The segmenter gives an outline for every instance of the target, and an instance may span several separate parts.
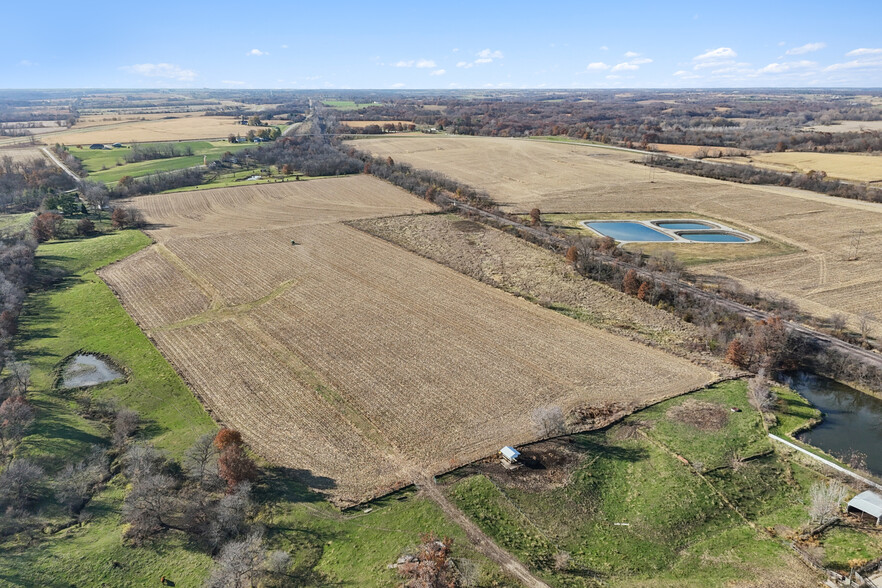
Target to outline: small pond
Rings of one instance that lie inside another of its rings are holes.
[[[605,236],[609,236],[617,241],[634,241],[657,242],[674,241],[673,238],[666,234],[641,223],[626,221],[595,221],[584,223],[590,228]]]
[[[873,474],[882,476],[882,400],[830,379],[803,371],[782,374],[781,381],[796,391],[825,414],[822,423],[799,436],[801,440],[838,457],[845,456],[854,450],[866,455],[867,469]]]
[[[654,222],[655,225],[661,228],[669,230],[704,230],[718,228],[710,224],[697,221],[661,221],[659,222]]]
[[[65,367],[62,373],[62,388],[74,388],[92,386],[124,378],[124,374],[117,368],[113,366],[108,362],[93,354],[78,354],[71,359]]]
[[[690,241],[718,243],[728,243],[747,242],[748,239],[733,233],[706,231],[700,232],[678,232],[679,236]]]

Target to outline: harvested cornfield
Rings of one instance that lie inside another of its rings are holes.
[[[37,148],[0,148],[0,162],[6,157],[10,157],[13,162],[24,162],[37,160],[45,157],[43,153]]]
[[[713,275],[720,274],[738,279],[748,288],[757,288],[793,299],[805,310],[823,317],[846,312],[855,328],[861,312],[872,312],[882,320],[882,258],[874,254],[882,248],[882,205],[838,198],[787,188],[742,185],[648,168],[629,161],[641,158],[638,154],[581,145],[506,139],[458,137],[385,137],[356,141],[359,148],[422,168],[434,169],[487,191],[510,210],[524,212],[535,206],[545,212],[614,213],[641,212],[673,213],[687,211],[729,223],[799,248],[801,252],[779,257],[697,266],[692,271]]]
[[[562,256],[500,230],[468,220],[454,214],[440,215],[427,215],[388,217],[354,221],[347,224],[396,244],[490,285],[578,316],[580,320],[609,331],[674,350],[679,354],[691,355],[695,361],[707,361],[694,352],[699,335],[698,329],[668,313],[595,281],[581,278]]]
[[[244,136],[249,128],[239,124],[237,117],[177,115],[166,115],[160,118],[152,117],[147,120],[139,120],[150,116],[146,115],[135,120],[105,121],[91,121],[88,126],[76,126],[62,131],[43,134],[40,138],[44,143],[62,143],[68,145],[86,145],[94,143],[121,143],[193,140],[225,138],[231,134]]]
[[[595,407],[598,414],[625,412],[706,384],[716,374],[682,359],[583,324],[489,286],[336,221],[428,209],[428,205],[376,179],[358,177],[146,197],[132,200],[156,227],[148,232],[159,242],[146,252],[104,269],[101,274],[218,420],[241,431],[254,449],[277,464],[299,471],[302,477],[343,504],[351,504],[411,482],[417,476],[437,473],[496,452],[502,445],[525,443],[541,436],[531,419],[535,408],[552,405],[567,409]],[[188,312],[150,310],[172,306]]]

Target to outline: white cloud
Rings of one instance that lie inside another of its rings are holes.
[[[785,46],[786,44],[786,42],[785,41],[781,41],[776,44],[779,46]]]
[[[413,67],[422,68],[433,68],[437,67],[436,63],[431,60],[422,59],[418,60],[402,60],[397,62],[393,64],[394,67],[407,68]]]
[[[616,65],[612,67],[611,71],[615,72],[620,71],[629,71],[638,70],[639,66],[628,62],[624,62]]]
[[[845,56],[862,56],[871,55],[882,54],[882,48],[860,48],[847,52]]]
[[[768,73],[783,73],[795,69],[801,69],[813,67],[817,65],[817,63],[812,61],[802,60],[803,61],[794,62],[772,63],[760,69],[757,73],[761,74]]]
[[[809,43],[802,46],[789,49],[784,53],[787,55],[799,55],[803,54],[817,51],[826,47],[826,43],[822,42],[815,43]]]
[[[730,59],[737,57],[737,53],[733,49],[726,47],[721,47],[716,49],[710,50],[693,58],[693,60],[697,61]]]
[[[26,59],[19,61],[18,65],[24,67],[32,67],[38,65],[37,63]]]
[[[199,75],[195,71],[182,68],[174,64],[162,63],[156,64],[146,63],[127,66],[123,66],[121,69],[127,72],[147,77],[151,77],[172,79],[180,81],[191,81]]]
[[[222,80],[221,84],[222,83],[226,85],[237,86],[243,86],[247,83],[243,81],[227,80]]]
[[[479,58],[486,59],[501,59],[504,57],[502,52],[497,50],[492,52],[489,48],[479,52],[477,55]]]
[[[678,70],[673,74],[674,76],[684,80],[691,79],[696,79],[700,78],[700,76],[689,71],[685,70]]]
[[[395,83],[391,85],[391,88],[402,88],[406,85],[403,83],[402,83],[398,82],[400,83]]]
[[[247,56],[260,56],[269,55],[269,53],[260,50],[255,48],[246,53]]]
[[[432,76],[440,76],[446,74],[446,70],[444,69],[438,69],[433,71],[429,74]]]
[[[649,58],[641,58],[637,59],[633,59],[628,62],[634,65],[641,65],[651,63],[653,62],[653,60]]]
[[[497,59],[502,59],[504,56],[502,52],[498,50],[492,50],[488,48],[481,51],[476,54],[477,59],[472,62],[461,61],[456,64],[456,67],[465,68],[470,68],[476,65],[491,63]]]
[[[280,48],[284,49],[288,49],[289,46],[286,44],[284,44],[280,46],[282,47]]]
[[[604,45],[599,48],[602,51],[608,51],[609,49],[609,47]]]
[[[588,64],[587,70],[592,71],[601,71],[609,69],[611,67],[607,64],[602,62],[593,62]]]
[[[624,54],[624,57],[629,58],[639,57],[640,53],[635,52],[631,51],[629,51]]]
[[[882,59],[856,59],[848,62],[833,64],[825,68],[824,71],[834,71],[846,69],[855,69],[878,68],[882,69]]]

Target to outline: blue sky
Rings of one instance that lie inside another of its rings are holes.
[[[8,2],[3,11],[6,24],[0,37],[0,88],[120,88],[181,87],[204,88],[441,88],[792,87],[882,87],[882,1],[855,2],[557,2],[328,2],[323,10],[320,2],[203,2],[191,0],[138,2],[49,2]]]

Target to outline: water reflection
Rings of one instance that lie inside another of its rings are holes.
[[[800,439],[838,457],[844,457],[855,451],[865,454],[867,470],[876,475],[882,475],[882,400],[825,377],[807,372],[798,371],[783,374],[781,378],[783,384],[787,385],[807,399],[824,414],[823,422],[809,431],[800,435]]]

